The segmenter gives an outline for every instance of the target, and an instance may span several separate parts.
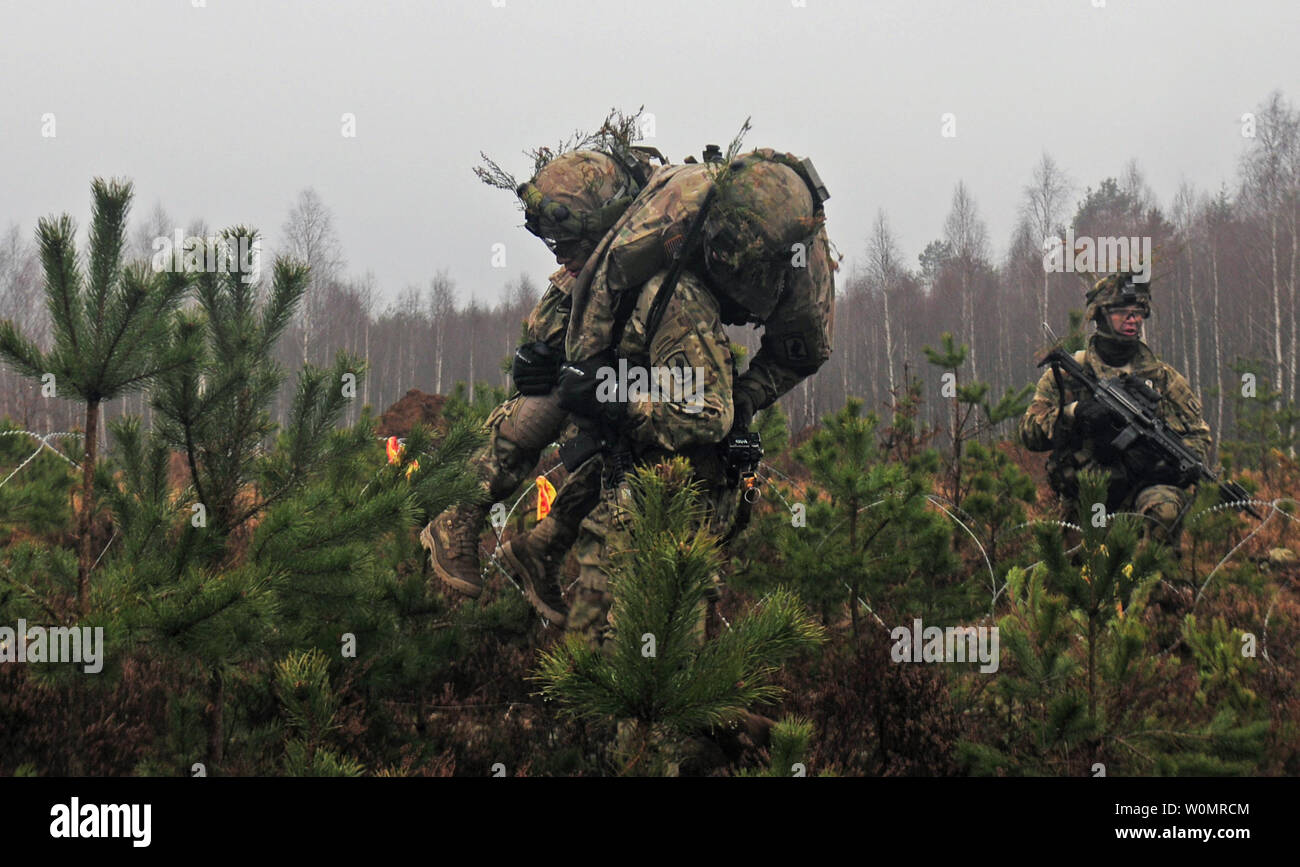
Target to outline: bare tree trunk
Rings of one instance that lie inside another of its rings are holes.
[[[209,772],[218,769],[223,761],[224,743],[224,680],[220,669],[216,668],[209,672],[207,722],[208,745],[206,760]]]
[[[78,521],[78,607],[82,617],[88,614],[88,578],[91,567],[91,530],[94,500],[93,480],[97,448],[99,405],[98,401],[88,401],[86,406],[83,467],[82,465],[82,499]]]
[[[886,287],[882,287],[882,296],[884,308],[885,351],[887,363],[888,381],[890,393],[895,387],[894,355],[891,318],[890,313],[888,291]]]
[[[844,392],[847,396],[849,387],[849,372],[850,364],[846,363],[841,363],[840,372],[841,385]],[[850,344],[849,359],[851,362],[853,351],[853,344]]]
[[[1276,375],[1274,387],[1279,394],[1279,400],[1275,401],[1275,410],[1280,409],[1280,395],[1285,392],[1282,344],[1282,321],[1280,307],[1280,289],[1278,269],[1277,232],[1277,216],[1275,208],[1270,215],[1270,226],[1271,232],[1270,253],[1274,323],[1274,358]]]
[[[1192,259],[1189,247],[1188,264],[1188,295],[1190,304],[1192,341],[1192,367],[1189,372],[1193,389],[1199,392],[1201,388],[1200,371],[1200,318],[1198,314],[1194,278],[1195,264]]]
[[[1182,362],[1181,369],[1185,375],[1190,376],[1191,371],[1188,353],[1188,346],[1190,342],[1187,338],[1188,329],[1183,305],[1175,305],[1176,325],[1172,337],[1174,346],[1180,348],[1182,353]]]
[[[370,381],[372,377],[369,335],[370,327],[370,319],[369,312],[365,311],[364,344],[364,355],[366,366],[366,377],[363,386],[363,405],[368,405],[370,402]]]
[[[1048,272],[1044,269],[1043,282],[1043,288],[1040,309],[1040,322],[1034,330],[1037,331],[1041,330],[1042,324],[1049,322],[1048,299],[1049,285]]]
[[[1294,403],[1296,397],[1297,329],[1296,292],[1297,268],[1297,223],[1294,204],[1293,205],[1291,224],[1291,246],[1289,287],[1290,345],[1289,368],[1291,376],[1287,391],[1288,401]],[[1294,458],[1296,453],[1291,434],[1294,430],[1294,424],[1288,425],[1289,456]],[[1293,200],[1297,192],[1293,191]]]
[[[974,312],[974,306],[971,294],[970,277],[967,265],[963,262],[962,292],[963,296],[963,314],[966,320],[967,329],[967,341],[969,345],[969,356],[971,367],[971,381],[978,381],[978,374],[977,357],[975,341]]]
[[[312,299],[309,291],[303,298],[303,329],[302,352],[302,364],[306,365],[309,360],[308,351],[312,322],[311,307]]]
[[[1210,247],[1213,287],[1213,319],[1215,366],[1215,380],[1218,385],[1217,394],[1215,440],[1217,458],[1217,443],[1223,438],[1223,415],[1225,383],[1223,377],[1221,337],[1221,323],[1219,307],[1220,296],[1219,275],[1217,263],[1217,243],[1212,240]]]

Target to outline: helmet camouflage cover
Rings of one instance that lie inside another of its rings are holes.
[[[1132,273],[1117,273],[1101,278],[1086,295],[1085,321],[1089,320],[1096,321],[1103,330],[1109,330],[1105,317],[1098,315],[1107,308],[1114,306],[1137,306],[1142,308],[1149,317],[1151,310],[1150,282],[1134,282]]]
[[[716,198],[704,221],[705,264],[717,288],[760,320],[766,318],[776,306],[783,288],[785,272],[792,263],[793,245],[809,241],[818,226],[820,211],[805,180],[786,161],[794,158],[766,149],[739,156],[718,179]]]
[[[594,150],[575,150],[557,156],[540,169],[532,180],[519,186],[516,192],[525,207],[525,224],[528,230],[549,243],[584,242],[594,245],[632,202],[639,190],[635,180],[612,157]]]

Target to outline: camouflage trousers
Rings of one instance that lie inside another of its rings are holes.
[[[598,453],[570,473],[561,488],[546,520],[557,522],[578,538],[574,547],[579,565],[578,590],[568,618],[569,628],[586,635],[598,645],[608,632],[608,613],[613,600],[608,591],[608,569],[612,553],[627,548],[627,517],[632,495],[625,479],[615,484],[604,484],[604,459]],[[478,471],[485,495],[491,503],[501,501],[519,487],[535,469],[543,449],[552,442],[571,437],[577,430],[553,394],[534,397],[516,396],[497,407],[485,423],[489,441],[470,461]],[[733,526],[740,501],[740,491],[722,484],[706,484],[706,503],[710,517],[710,532],[722,539]]]
[[[1144,484],[1141,478],[1136,478],[1122,466],[1103,463],[1086,451],[1071,452],[1067,450],[1053,453],[1047,463],[1048,479],[1053,489],[1061,496],[1069,515],[1078,515],[1079,475],[1084,469],[1104,473],[1108,476],[1106,512],[1135,512],[1143,516],[1141,524],[1143,538],[1151,538],[1177,548],[1181,535],[1181,517],[1192,498],[1191,491],[1166,484]]]
[[[601,484],[599,501],[582,521],[574,550],[579,564],[578,591],[570,609],[567,628],[585,635],[594,647],[603,646],[617,624],[609,620],[613,599],[609,586],[610,565],[613,557],[629,547],[628,525],[632,496],[628,482],[624,479],[614,484]],[[709,521],[709,532],[720,539],[727,537],[735,521],[740,504],[740,490],[723,484],[711,484],[706,481],[704,497]],[[586,463],[574,475],[599,476],[604,463],[598,455]]]
[[[1132,510],[1144,516],[1142,531],[1144,536],[1166,544],[1177,550],[1181,537],[1182,523],[1181,518],[1191,499],[1191,492],[1169,485],[1151,485],[1139,490],[1132,496]]]
[[[557,396],[553,393],[541,396],[516,396],[499,405],[489,416],[484,426],[489,442],[471,458],[470,465],[478,472],[485,497],[492,503],[499,502],[515,491],[536,468],[542,452],[548,445],[570,435],[577,428],[569,422],[567,413],[559,407]]]
[[[519,488],[536,469],[541,452],[552,442],[566,440],[577,434],[578,428],[560,407],[553,392],[543,396],[517,396],[498,406],[485,423],[489,441],[471,460],[471,465],[478,471],[485,497],[492,503],[500,502]],[[545,529],[539,537],[550,540],[571,540],[579,535],[579,524],[599,500],[602,465],[598,456],[568,475],[560,489],[544,522],[555,526],[543,527],[540,522],[530,533]]]
[[[1170,485],[1156,484],[1130,491],[1118,500],[1117,505],[1107,510],[1117,513],[1133,512],[1142,516],[1141,527],[1142,537],[1161,542],[1177,550],[1181,537],[1182,523],[1181,518],[1192,499],[1190,491]],[[1078,514],[1078,503],[1067,499],[1067,514]]]

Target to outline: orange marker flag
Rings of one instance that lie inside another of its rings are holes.
[[[399,442],[397,436],[391,436],[387,439],[386,450],[388,463],[392,464],[398,462],[400,454],[402,450],[402,446]]]
[[[538,494],[536,515],[538,521],[541,521],[550,511],[556,495],[556,490],[545,476],[539,476],[536,481]]]

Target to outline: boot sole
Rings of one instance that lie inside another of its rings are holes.
[[[438,556],[438,548],[436,540],[431,531],[432,523],[428,523],[420,533],[419,538],[422,546],[428,550],[433,571],[443,583],[460,593],[471,598],[478,598],[482,592],[482,585],[468,582],[454,574],[442,565]]]
[[[513,540],[503,546],[500,557],[506,567],[521,580],[526,598],[539,614],[552,624],[563,628],[567,622],[567,612],[558,610],[544,601],[536,591],[535,580],[532,573],[514,553],[512,549]]]

